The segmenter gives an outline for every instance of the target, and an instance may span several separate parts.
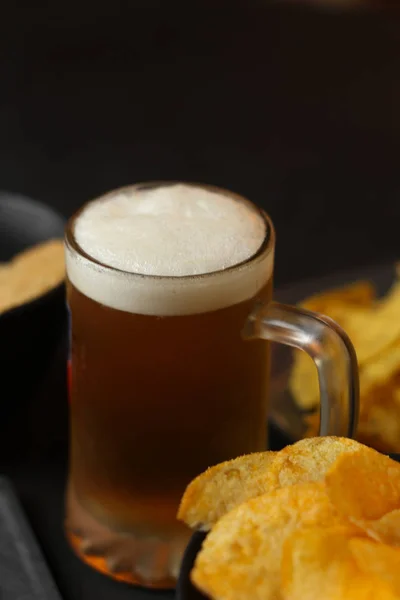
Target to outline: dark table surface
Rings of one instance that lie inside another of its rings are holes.
[[[56,584],[64,600],[106,600],[111,598],[123,600],[129,598],[137,600],[165,599],[174,597],[172,591],[155,592],[118,583],[93,570],[81,562],[72,552],[64,536],[63,528],[65,476],[66,472],[64,451],[59,454],[37,460],[6,467],[6,471],[14,484]]]
[[[90,568],[79,560],[71,550],[65,538],[63,528],[64,504],[64,492],[67,468],[66,446],[60,445],[56,451],[53,446],[50,452],[37,458],[0,466],[1,473],[8,475],[16,490],[59,591],[65,600],[127,600],[171,600],[174,596],[174,591],[158,591],[141,588],[114,581]],[[274,448],[279,448],[285,445],[285,438],[275,430],[270,430],[270,437]]]

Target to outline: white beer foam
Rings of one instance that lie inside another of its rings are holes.
[[[175,184],[146,189],[134,187],[118,190],[88,204],[78,217],[73,232],[76,242],[86,254],[102,264],[96,263],[67,247],[66,259],[69,280],[85,295],[107,306],[132,313],[162,315],[175,315],[201,313],[229,306],[253,297],[263,286],[271,275],[273,258],[271,253],[259,256],[249,263],[241,264],[258,252],[266,236],[266,224],[260,213],[248,203],[195,185]]]

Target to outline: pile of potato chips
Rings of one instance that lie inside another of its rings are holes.
[[[18,254],[9,262],[0,264],[0,314],[15,307],[35,299],[61,283],[65,276],[64,251],[62,240],[51,240],[31,247]]]
[[[357,439],[383,452],[400,452],[400,282],[397,280],[384,298],[376,298],[376,291],[370,282],[357,282],[344,288],[316,295],[303,302],[301,306],[310,310],[325,314],[335,320],[348,334],[355,348],[358,360],[360,380],[360,413]],[[319,404],[318,379],[313,361],[304,352],[296,351],[294,355],[294,364],[290,381],[290,390],[298,406],[305,411],[316,410]],[[309,428],[308,435],[314,436],[318,432],[319,414],[316,412],[307,416]]]
[[[400,464],[372,449],[354,441],[343,438],[324,437],[305,439],[276,453],[268,452],[244,456],[211,468],[190,483],[183,497],[178,517],[192,528],[209,531],[192,569],[191,580],[200,591],[214,600],[400,600]]]

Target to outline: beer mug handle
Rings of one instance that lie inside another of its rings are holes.
[[[345,332],[332,320],[328,317],[299,308],[273,302],[259,307],[249,317],[244,330],[244,336],[249,339],[259,338],[284,344],[305,351],[313,360],[317,368],[320,392],[320,423],[319,436],[331,435],[353,437],[356,431],[359,406],[359,386],[357,358],[353,345]]]

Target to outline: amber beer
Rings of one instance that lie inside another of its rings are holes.
[[[188,482],[209,466],[242,454],[266,448],[268,345],[264,340],[245,341],[241,333],[247,318],[257,303],[270,301],[272,290],[272,257],[264,250],[269,231],[262,213],[240,198],[211,188],[166,184],[148,188],[138,186],[116,191],[88,205],[74,217],[68,227],[66,245],[68,281],[68,302],[71,314],[71,436],[67,531],[77,551],[89,562],[96,556],[95,566],[127,580],[162,586],[172,584],[189,532],[175,519],[179,501]]]

